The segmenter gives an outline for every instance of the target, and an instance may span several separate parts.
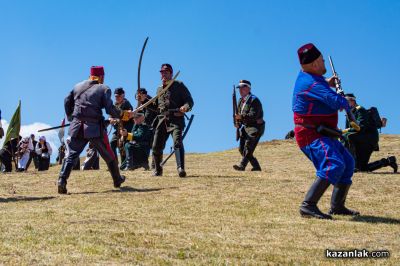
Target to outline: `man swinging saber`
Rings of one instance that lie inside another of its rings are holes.
[[[104,124],[104,118],[102,115],[102,109],[106,110],[107,114],[115,118],[119,118],[125,121],[129,120],[132,115],[132,111],[122,111],[113,105],[111,98],[111,90],[104,84],[104,68],[101,66],[93,66],[90,70],[90,78],[77,84],[65,99],[64,104],[65,110],[67,117],[70,122],[69,135],[67,142],[69,152],[63,163],[59,176],[58,183],[58,194],[67,194],[67,181],[69,177],[75,161],[89,141],[93,144],[107,164],[109,170],[112,177],[115,188],[119,188],[125,180],[125,177],[119,174],[118,162],[110,146]]]

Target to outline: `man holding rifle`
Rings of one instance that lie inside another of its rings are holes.
[[[298,145],[302,151],[313,163],[316,169],[316,178],[306,195],[300,207],[300,214],[304,217],[313,217],[323,219],[332,219],[332,216],[321,212],[316,205],[330,184],[334,185],[331,201],[331,208],[328,214],[351,215],[359,215],[359,212],[345,208],[345,203],[347,194],[352,183],[352,177],[355,163],[353,158],[344,146],[337,139],[340,133],[337,129],[338,119],[338,110],[344,110],[349,111],[350,107],[345,97],[334,92],[330,87],[335,87],[337,81],[337,76],[327,79],[323,76],[326,72],[324,61],[322,54],[313,44],[310,43],[303,46],[298,49],[298,55],[302,70],[299,74],[297,78],[293,94],[292,109],[294,113],[295,135]]]
[[[244,80],[241,79],[238,86],[241,98],[240,98],[237,110],[237,114],[235,114],[235,125],[239,130],[239,138],[240,142],[239,147],[239,151],[242,156],[241,162],[237,165],[234,165],[233,168],[238,171],[244,171],[249,161],[252,166],[251,171],[261,171],[260,164],[253,154],[259,141],[265,130],[265,123],[263,119],[263,110],[261,102],[256,96],[251,93],[251,85],[250,81]]]

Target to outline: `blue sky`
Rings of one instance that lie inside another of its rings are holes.
[[[191,91],[195,102],[193,113],[197,116],[185,144],[189,152],[204,152],[228,149],[236,146],[232,117],[231,102],[232,85],[242,79],[249,79],[253,85],[253,92],[262,100],[267,128],[262,140],[281,139],[293,127],[291,107],[292,90],[299,68],[296,49],[306,42],[314,42],[325,55],[332,55],[344,89],[357,95],[360,103],[366,107],[377,106],[382,114],[390,120],[383,133],[398,134],[400,130],[398,100],[398,72],[400,68],[399,35],[400,23],[400,1],[106,1],[10,1],[0,0],[1,10],[0,36],[0,107],[3,119],[10,120],[20,98],[22,102],[22,124],[29,125],[36,123],[58,125],[63,116],[63,99],[76,83],[87,78],[90,65],[104,65],[106,73],[106,84],[113,88],[120,86],[125,88],[128,99],[132,101],[136,89],[137,67],[140,50],[145,38],[150,37],[143,61],[141,84],[153,95],[160,80],[158,71],[161,64],[167,62],[181,72],[180,78]]]

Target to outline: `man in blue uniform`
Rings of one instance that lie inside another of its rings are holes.
[[[64,161],[59,175],[58,186],[58,193],[63,194],[67,194],[67,180],[70,174],[75,160],[83,150],[89,141],[90,141],[100,154],[106,163],[113,179],[114,187],[119,188],[126,178],[120,175],[117,158],[111,149],[104,124],[104,118],[102,114],[103,107],[111,117],[120,118],[127,121],[132,113],[129,111],[122,111],[113,105],[111,98],[111,90],[105,85],[103,85],[104,79],[104,69],[100,66],[92,66],[89,80],[78,83],[65,99],[65,111],[70,123],[69,133],[70,139],[67,145],[69,150],[67,158]]]
[[[300,207],[300,214],[305,217],[313,217],[323,219],[333,219],[330,215],[323,213],[318,209],[317,204],[320,199],[330,184],[334,185],[331,201],[331,205],[330,214],[351,215],[358,215],[359,212],[348,209],[345,206],[346,197],[352,182],[352,177],[354,169],[354,161],[351,155],[337,139],[337,136],[327,134],[327,130],[323,130],[321,126],[332,129],[337,129],[338,117],[338,111],[344,109],[349,110],[350,106],[344,97],[334,92],[330,87],[334,87],[335,81],[334,77],[326,80],[324,76],[326,70],[323,57],[318,49],[312,44],[307,44],[298,49],[298,55],[302,69],[297,78],[293,94],[292,109],[294,113],[295,133],[296,140],[301,150],[313,163],[316,170],[316,178],[306,195]]]

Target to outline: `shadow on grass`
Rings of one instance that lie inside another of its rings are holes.
[[[389,175],[399,175],[400,173],[396,172],[398,173],[394,173],[393,171],[391,172],[369,172],[366,174],[372,174],[376,175],[380,174]]]
[[[352,221],[359,222],[369,223],[376,224],[380,223],[385,224],[400,224],[400,219],[391,218],[385,217],[374,216],[368,215],[359,215],[361,216],[356,216],[352,218]]]
[[[121,193],[128,192],[152,192],[164,190],[166,188],[145,188],[139,189],[141,188],[134,188],[129,186],[126,186],[122,187],[118,190],[111,190],[107,192],[123,192]]]
[[[134,188],[129,186],[125,186],[118,189],[103,191],[89,191],[73,193],[69,193],[72,195],[82,195],[93,194],[112,193],[129,193],[140,192],[138,193],[147,192],[154,192],[163,190],[168,189],[176,189],[179,187],[175,187],[157,188]]]
[[[30,197],[18,196],[18,197],[0,198],[0,203],[18,202],[23,201],[32,201],[49,200],[56,198],[52,196],[40,197]]]
[[[230,175],[212,174],[204,174],[202,175],[189,175],[185,178],[215,178],[228,179],[241,178],[245,178],[245,174],[241,175]],[[184,177],[183,179],[185,179]]]

